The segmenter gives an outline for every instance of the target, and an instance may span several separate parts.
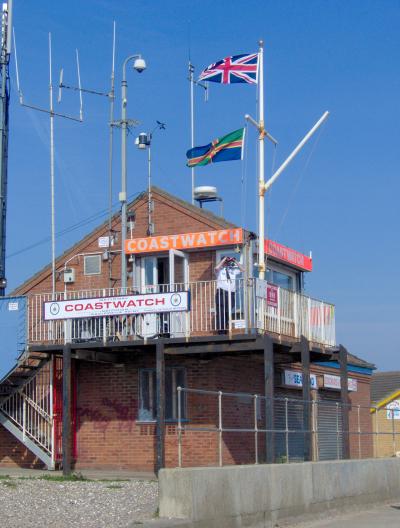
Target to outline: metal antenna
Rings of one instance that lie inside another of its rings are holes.
[[[50,176],[51,198],[51,243],[52,265],[52,297],[55,298],[56,288],[56,259],[55,236],[55,185],[54,140],[54,118],[55,116],[74,121],[75,122],[82,122],[82,117],[77,118],[73,116],[54,112],[53,101],[52,65],[52,45],[51,34],[50,32],[48,37],[49,53],[49,108],[47,109],[25,103],[22,92],[20,87],[17,54],[15,43],[15,32],[14,35],[14,46],[16,69],[17,87],[19,94],[20,104],[25,107],[44,113],[49,114],[50,118]]]
[[[1,78],[0,99],[0,199],[0,296],[4,296],[6,287],[5,265],[6,257],[6,223],[7,201],[7,190],[8,176],[7,172],[8,164],[8,137],[9,115],[9,64],[11,49],[12,9],[12,0],[3,3],[1,18],[1,38],[0,61]]]
[[[108,211],[109,251],[111,247],[114,233],[112,228],[113,202],[113,134],[114,128],[117,124],[114,119],[115,85],[115,64],[116,42],[116,23],[114,20],[113,25],[112,48],[112,56],[111,79],[110,91],[107,92],[85,88],[82,88],[81,84],[79,58],[78,50],[76,50],[76,57],[78,77],[78,86],[65,84],[63,80],[63,68],[60,72],[59,89],[59,103],[61,100],[62,89],[66,89],[79,92],[81,104],[81,117],[82,115],[82,93],[107,97],[110,103],[109,126],[109,159],[108,182]],[[112,261],[109,257],[109,287],[112,287]]]

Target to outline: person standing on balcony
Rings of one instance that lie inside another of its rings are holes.
[[[235,258],[231,257],[225,256],[215,268],[216,278],[217,278],[216,289],[216,325],[218,333],[222,334],[226,333],[229,322],[230,315],[229,312],[229,297],[231,304],[231,310],[235,307],[236,283],[238,275],[244,271],[243,267]]]

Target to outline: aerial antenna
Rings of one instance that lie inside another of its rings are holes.
[[[48,36],[49,58],[49,108],[44,108],[25,103],[20,83],[17,55],[15,32],[13,32],[15,60],[16,68],[17,89],[19,94],[19,101],[22,106],[50,115],[50,177],[51,211],[51,243],[52,265],[52,298],[55,299],[56,287],[56,259],[55,236],[55,174],[54,151],[54,117],[59,117],[77,122],[82,122],[82,115],[78,118],[73,116],[54,112],[53,99],[52,66],[52,45],[51,32]]]
[[[86,93],[91,95],[95,95],[108,98],[110,104],[109,125],[109,155],[108,178],[108,229],[109,233],[108,242],[109,252],[113,243],[114,233],[112,226],[113,204],[112,197],[113,199],[113,135],[114,127],[119,125],[114,120],[115,84],[115,65],[116,43],[116,22],[113,20],[112,49],[111,82],[109,91],[102,91],[82,87],[81,82],[78,50],[76,50],[76,57],[78,77],[78,86],[70,85],[64,83],[63,68],[60,72],[59,89],[59,101],[61,101],[62,94],[62,90],[65,89],[79,92],[81,100],[81,113],[82,111],[82,93]],[[109,287],[112,287],[112,259],[108,258],[109,268]],[[131,125],[137,124],[132,121]]]
[[[11,49],[12,17],[12,0],[8,0],[8,2],[3,2],[1,16],[1,38],[0,61],[1,78],[0,99],[1,114],[0,121],[1,132],[0,135],[0,296],[4,296],[7,282],[5,273],[6,251],[6,225],[7,203],[8,159],[8,139],[9,117],[9,64]]]

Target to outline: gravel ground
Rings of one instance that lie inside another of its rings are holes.
[[[0,479],[0,528],[35,528],[39,527],[66,528],[74,527],[87,528],[133,528],[136,523],[139,527],[143,520],[150,519],[156,515],[158,499],[158,483],[154,482],[141,480],[119,481],[83,481],[47,480],[32,478],[2,477]]]

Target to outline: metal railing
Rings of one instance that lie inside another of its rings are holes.
[[[217,281],[202,281],[148,286],[140,293],[155,293],[185,291],[190,291],[190,312],[180,312],[153,314],[119,315],[55,321],[45,321],[43,317],[43,302],[109,297],[139,293],[132,288],[99,289],[61,292],[53,298],[51,293],[43,294],[35,294],[28,296],[28,342],[61,344],[68,342],[83,342],[93,340],[107,341],[151,338],[162,335],[168,337],[185,337],[218,333],[222,332],[237,333],[255,329],[260,332],[270,332],[289,337],[298,338],[303,335],[313,342],[328,346],[335,346],[335,321],[334,306],[296,292],[276,287],[276,301],[272,305],[260,292],[258,279],[239,279],[235,281],[234,292],[229,293],[217,288]]]
[[[316,395],[316,399],[305,401],[299,398],[278,396],[271,400],[258,394],[217,391],[177,387],[178,416],[177,421],[177,467],[207,465],[214,461],[216,465],[247,464],[265,462],[267,447],[272,454],[272,462],[288,463],[309,460],[319,461],[345,458],[347,451],[350,459],[377,457],[400,456],[400,407],[370,407],[359,405],[344,405],[333,398],[332,393],[330,397]],[[267,428],[265,423],[272,423],[272,427]],[[349,427],[345,428],[347,414]],[[203,447],[208,445],[206,455]],[[269,416],[270,422],[266,421],[265,416]],[[306,423],[305,416],[310,416]],[[201,413],[196,412],[200,407]]]
[[[53,397],[53,390],[52,361],[50,360],[43,366],[38,371],[31,379],[27,381],[0,402],[0,409],[5,416],[21,431],[23,440],[29,438],[50,456],[54,463],[54,456]]]

